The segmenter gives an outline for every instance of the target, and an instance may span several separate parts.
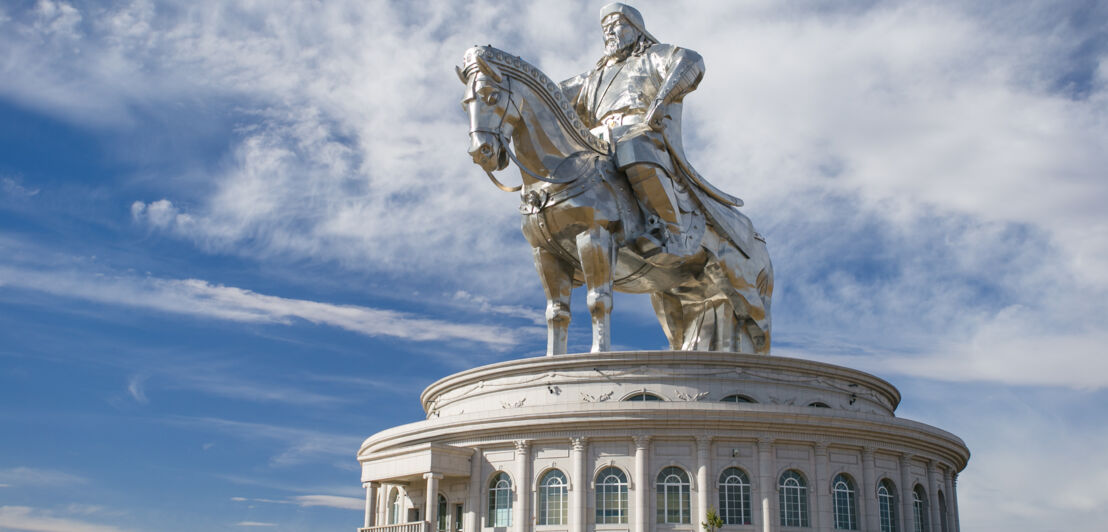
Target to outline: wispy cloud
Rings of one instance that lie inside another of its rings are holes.
[[[201,317],[243,322],[291,325],[297,321],[328,325],[368,336],[385,336],[419,341],[465,340],[503,349],[519,343],[520,330],[504,327],[457,323],[425,318],[403,312],[352,305],[342,305],[265,295],[250,290],[215,284],[195,279],[161,279],[148,277],[95,275],[74,271],[40,271],[0,265],[0,286],[12,286],[102,303],[130,306]]]
[[[0,190],[6,196],[20,199],[29,198],[37,195],[41,191],[36,188],[29,188],[24,186],[18,181],[10,177],[0,177]]]
[[[264,440],[276,443],[279,450],[270,459],[270,463],[276,466],[288,466],[326,458],[342,457],[349,460],[363,439],[362,437],[260,423],[254,423],[215,418],[174,417],[164,421],[168,423],[192,427],[198,429],[222,432],[242,440]]]
[[[148,404],[149,402],[144,390],[144,384],[148,377],[145,375],[133,375],[128,379],[127,388],[128,393],[138,404]]]
[[[294,500],[300,505],[304,507],[318,506],[354,510],[365,510],[365,500],[351,497],[328,495],[304,495],[295,497]]]
[[[7,469],[0,469],[0,483],[13,487],[56,487],[87,483],[89,479],[64,471],[23,467],[16,467]]]
[[[296,496],[283,500],[260,498],[232,497],[232,500],[238,502],[255,502],[269,504],[286,504],[297,505],[303,507],[311,507],[315,506],[324,507],[353,510],[364,510],[365,499],[345,496],[312,494]]]
[[[261,522],[249,521],[242,521],[237,523],[236,522],[236,526],[245,527],[273,527],[278,525],[275,523]]]
[[[126,530],[114,526],[89,523],[81,520],[56,516],[50,512],[39,509],[23,506],[0,506],[0,529],[40,532],[55,532],[59,531],[76,532],[122,532]]]

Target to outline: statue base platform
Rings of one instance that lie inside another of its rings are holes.
[[[870,374],[843,367],[795,358],[694,351],[635,351],[580,354],[520,359],[479,367],[445,377],[428,387],[420,397],[428,419],[382,431],[366,440],[357,454],[367,491],[367,527],[388,527],[418,520],[466,532],[505,527],[506,514],[489,502],[491,481],[503,472],[517,495],[511,512],[520,532],[533,530],[531,524],[550,518],[538,511],[549,492],[539,489],[550,470],[564,475],[570,512],[550,530],[669,530],[682,523],[657,523],[673,516],[659,513],[655,493],[663,468],[676,467],[687,476],[686,514],[674,514],[694,530],[710,508],[721,508],[722,473],[739,471],[746,480],[746,513],[741,518],[758,530],[781,530],[780,499],[782,476],[792,471],[803,485],[805,523],[817,530],[833,529],[832,479],[845,478],[854,487],[855,521],[865,531],[878,508],[877,484],[885,481],[904,488],[896,495],[899,516],[912,515],[913,490],[918,488],[935,510],[933,522],[945,521],[957,530],[953,480],[968,462],[969,451],[959,438],[938,428],[894,416],[901,395],[891,384]],[[598,523],[596,484],[598,471],[615,467],[628,478],[622,528]]]

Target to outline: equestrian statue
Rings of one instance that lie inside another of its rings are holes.
[[[587,288],[587,302],[592,321],[592,352],[610,351],[612,290],[650,294],[653,307],[673,350],[709,350],[769,354],[773,272],[764,240],[738,208],[742,201],[713,187],[688,162],[681,143],[682,98],[697,87],[705,69],[698,53],[661,42],[646,30],[641,13],[629,6],[615,2],[600,9],[605,53],[594,69],[557,84],[528,62],[488,45],[469,48],[456,72],[466,87],[462,103],[470,117],[470,155],[501,190],[521,193],[522,232],[530,245],[547,299],[548,355],[566,354],[572,288],[584,284]],[[510,159],[521,169],[522,185],[504,186],[491,172],[507,168]]]

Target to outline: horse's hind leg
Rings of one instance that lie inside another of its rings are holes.
[[[571,318],[570,303],[572,287],[572,267],[553,253],[537,247],[532,249],[535,265],[539,274],[547,299],[546,317],[548,328],[548,335],[547,356],[566,354],[567,346],[568,330]]]
[[[681,300],[675,295],[664,292],[653,292],[651,296],[651,302],[663,330],[669,341],[671,350],[677,351],[683,348],[686,323]]]
[[[612,273],[614,257],[612,236],[604,227],[596,226],[577,236],[577,246],[588,291],[588,307],[592,319],[593,339],[591,352],[610,351],[610,318],[612,307]]]

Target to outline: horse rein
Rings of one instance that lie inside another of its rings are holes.
[[[508,140],[503,134],[502,127],[506,118],[509,106],[514,107],[521,117],[523,112],[514,101],[511,86],[511,76],[504,75],[507,80],[507,89],[501,88],[508,94],[508,100],[505,112],[500,117],[500,121],[495,130],[491,131],[480,128],[474,128],[470,130],[470,134],[481,132],[490,134],[496,137],[500,144],[501,149],[505,151],[509,158],[513,162],[525,173],[537,180],[552,184],[567,184],[576,180],[578,176],[574,176],[566,179],[559,179],[542,176],[533,171],[521,162],[510,147]],[[524,184],[514,187],[509,187],[501,183],[488,169],[484,171],[494,185],[501,190],[507,192],[519,192]],[[476,77],[474,77],[474,86],[476,83]]]

